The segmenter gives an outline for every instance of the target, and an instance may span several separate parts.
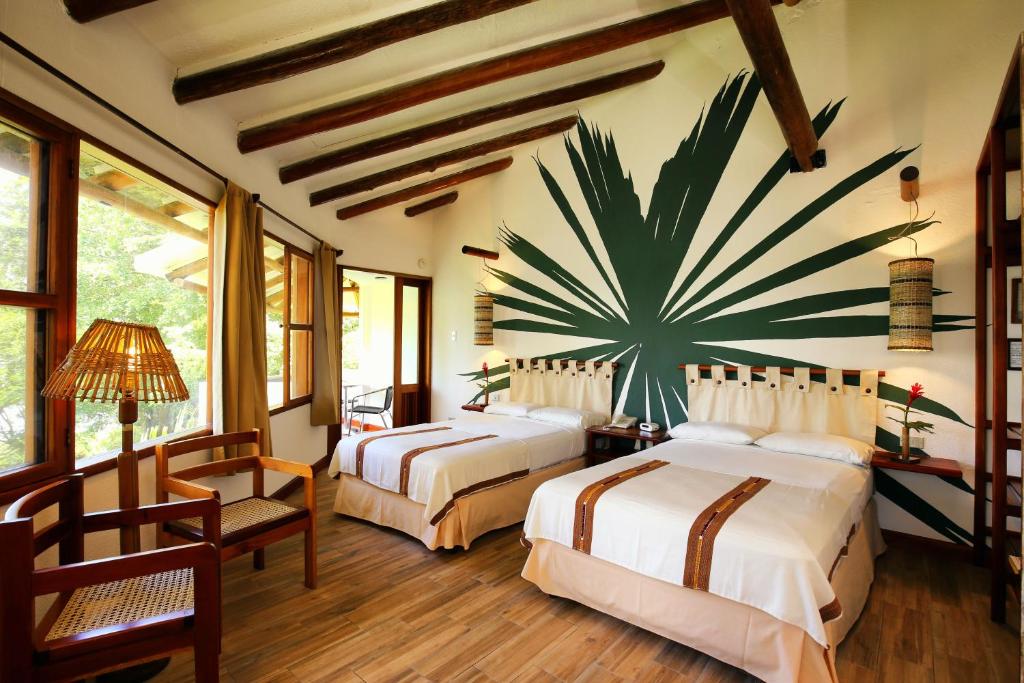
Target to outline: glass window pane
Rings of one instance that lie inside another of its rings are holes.
[[[0,472],[45,461],[45,402],[38,396],[45,381],[45,366],[46,314],[34,310],[0,305]]]
[[[0,289],[37,292],[46,290],[46,230],[48,195],[49,144],[0,121],[0,243],[4,255],[0,259]]]
[[[189,401],[169,404],[141,403],[134,432],[138,444],[207,425],[208,233],[211,209],[186,197],[110,155],[83,143],[80,159],[80,187],[78,225],[77,330],[80,336],[96,317],[155,325],[176,361],[190,395]],[[115,452],[120,449],[120,428],[115,404],[78,403],[75,407],[76,458]]]
[[[266,281],[266,341],[268,392],[268,403],[270,408],[279,407],[284,403],[284,256],[284,245],[266,234],[264,240],[265,273]]]
[[[310,260],[292,253],[291,260],[291,285],[290,289],[291,301],[291,324],[312,324],[312,264]]]
[[[420,291],[419,287],[404,285],[402,295],[402,330],[401,353],[401,384],[417,384],[419,380],[419,307]]]
[[[312,333],[307,330],[291,330],[290,349],[290,396],[292,400],[302,397],[311,393],[312,337]]]

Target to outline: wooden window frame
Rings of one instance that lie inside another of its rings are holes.
[[[81,141],[92,145],[210,208],[209,264],[213,264],[213,225],[216,202],[194,191],[155,169],[10,92],[0,87],[0,117],[50,143],[49,200],[47,223],[47,291],[36,293],[0,289],[0,304],[51,311],[47,326],[46,369],[47,375],[66,357],[76,338],[78,179]],[[45,399],[46,403],[46,456],[45,461],[0,472],[0,505],[6,504],[42,484],[77,470],[89,476],[116,469],[116,456],[76,461],[74,449],[74,402]],[[189,432],[165,437],[156,443],[212,434],[212,383],[207,381],[207,424]],[[212,377],[213,296],[208,296],[207,379]],[[136,452],[141,460],[154,454],[154,445],[150,444]],[[212,293],[212,268],[209,268],[208,291]]]
[[[309,263],[311,275],[310,289],[308,296],[312,299],[315,284],[312,280],[313,264],[313,255],[283,239],[270,231],[264,230],[264,235],[284,246],[283,296],[284,308],[282,317],[283,325],[283,364],[282,368],[283,400],[281,405],[269,410],[271,416],[285,412],[312,402],[312,392],[313,380],[312,373],[313,343],[312,336],[313,324],[292,323],[292,298],[291,294],[292,256],[306,259]],[[310,332],[309,358],[310,370],[309,393],[296,397],[291,397],[291,330],[302,330]]]

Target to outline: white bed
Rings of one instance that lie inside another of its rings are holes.
[[[365,433],[339,441],[328,469],[329,475],[340,480],[334,511],[395,528],[421,539],[429,548],[467,546],[473,539],[486,531],[522,521],[532,492],[543,481],[582,468],[586,437],[582,427],[569,427],[525,418],[473,413],[452,420]]]

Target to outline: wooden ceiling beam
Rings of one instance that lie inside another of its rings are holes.
[[[156,0],[63,0],[66,13],[73,19],[80,23],[86,23],[122,11],[154,2]]]
[[[345,220],[439,191],[478,178],[505,170],[513,163],[513,157],[507,157],[483,164],[469,169],[378,197],[353,205],[339,209],[336,213],[338,220]]]
[[[410,217],[414,217],[435,209],[452,204],[457,200],[459,195],[457,191],[453,191],[418,204],[407,207],[404,211],[405,216]]]
[[[802,171],[809,172],[815,168],[815,162],[812,158],[818,150],[818,140],[812,125],[810,115],[803,97],[769,0],[725,0],[751,59],[765,95],[777,119],[789,149]]]
[[[242,130],[238,134],[238,149],[244,153],[267,148],[319,133],[360,123],[451,95],[516,77],[567,64],[650,40],[728,16],[729,12],[724,0],[699,0],[691,3],[635,19],[498,56],[339,102]]]
[[[440,168],[463,162],[495,152],[509,149],[522,144],[565,132],[577,124],[579,116],[573,115],[469,145],[336,185],[311,193],[309,199],[311,207],[371,190],[381,186],[435,171]]]
[[[408,148],[477,127],[577,101],[623,88],[652,79],[663,71],[665,64],[662,60],[515,100],[509,101],[370,140],[287,165],[280,169],[279,178],[285,184],[361,161]]]
[[[432,5],[310,40],[253,57],[174,79],[173,93],[177,103],[182,104],[270,83],[345,61],[411,38],[479,19],[530,3],[536,0],[447,0]]]
[[[166,274],[167,279],[173,282],[177,280],[181,280],[204,270],[208,267],[208,258],[204,257],[188,263],[173,269]]]
[[[207,230],[199,230],[168,216],[161,212],[119,193],[83,179],[79,181],[79,191],[80,195],[122,210],[142,220],[198,242],[207,243],[208,235]]]

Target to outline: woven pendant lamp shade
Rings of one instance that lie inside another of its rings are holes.
[[[51,375],[42,392],[44,396],[51,398],[95,402],[117,402],[124,398],[140,402],[167,402],[187,400],[189,395],[172,354],[165,346],[157,329],[151,326],[97,319],[90,326],[59,368]]]
[[[474,345],[479,346],[489,346],[493,345],[493,313],[494,297],[488,294],[476,294],[474,297]]]
[[[890,304],[888,349],[902,351],[932,351],[932,311],[934,259],[916,257],[896,260],[889,263],[890,279]]]

